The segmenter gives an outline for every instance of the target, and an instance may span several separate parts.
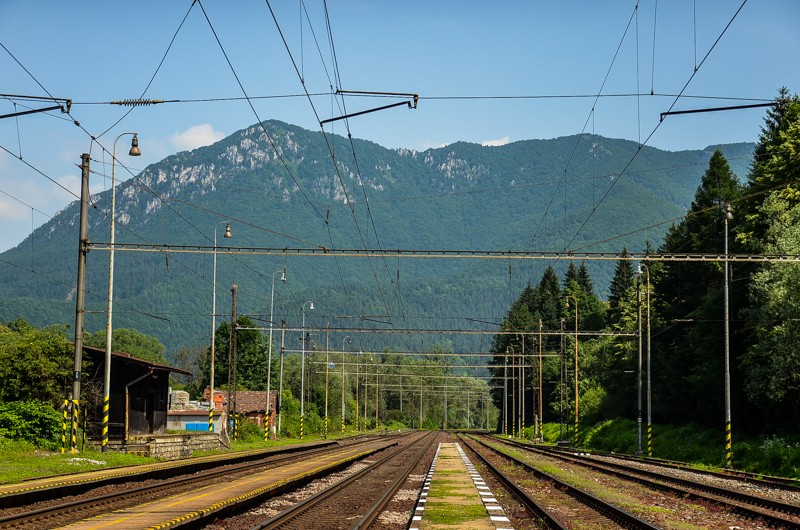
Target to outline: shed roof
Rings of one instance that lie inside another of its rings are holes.
[[[121,362],[127,364],[139,365],[147,368],[159,371],[170,372],[186,375],[192,375],[191,372],[172,366],[156,363],[136,358],[125,352],[112,352],[112,362]],[[95,359],[99,358],[104,360],[105,350],[88,346],[83,346],[83,350],[86,354]]]
[[[236,408],[238,412],[248,413],[249,412],[258,412],[265,411],[266,407],[266,391],[246,391],[240,390],[236,392]],[[228,391],[222,391],[226,401],[228,400]],[[271,394],[277,394],[277,390],[272,390]]]

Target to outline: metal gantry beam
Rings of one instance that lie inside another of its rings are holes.
[[[406,328],[340,328],[308,327],[302,328],[296,328],[286,327],[286,331],[300,332],[304,330],[311,332],[320,333],[328,331],[332,332],[386,334],[419,334],[452,335],[525,335],[536,337],[541,336],[559,336],[564,335],[575,336],[575,332],[547,331],[497,330],[442,329]],[[579,331],[577,336],[604,336],[631,337],[636,335],[635,333],[619,332],[585,331]],[[240,330],[255,330],[264,331],[270,329],[261,327],[239,327]],[[299,350],[286,349],[286,353]],[[377,353],[399,353],[397,352],[373,352]]]
[[[609,252],[554,252],[511,250],[485,250],[473,249],[455,250],[433,249],[332,249],[321,246],[304,248],[246,247],[227,247],[223,253],[233,255],[277,255],[285,257],[352,257],[356,258],[377,257],[391,257],[411,259],[486,259],[611,261],[678,262],[800,262],[800,255],[734,254],[696,253],[630,253],[625,255]],[[213,247],[202,245],[183,245],[128,243],[117,243],[113,246],[115,251],[187,253],[210,254],[214,251]],[[96,243],[89,244],[90,250],[110,250],[110,243]]]

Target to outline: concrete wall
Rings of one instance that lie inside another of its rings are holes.
[[[166,459],[175,459],[189,457],[195,452],[214,450],[222,447],[219,437],[216,433],[204,433],[202,434],[184,434],[152,435],[144,437],[135,437],[129,441],[131,445],[135,445],[139,447],[146,446],[150,457]]]

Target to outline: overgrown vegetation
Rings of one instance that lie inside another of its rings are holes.
[[[724,464],[724,435],[718,430],[695,424],[678,426],[655,425],[653,438],[654,454],[660,458],[719,468]],[[736,469],[776,476],[800,478],[800,436],[753,435],[743,434],[734,444],[733,450],[736,457]],[[604,422],[587,431],[581,440],[583,446],[600,451],[633,454],[637,453],[637,425],[635,421],[618,419]],[[645,453],[647,449],[646,431],[643,435],[642,449]],[[554,429],[550,424],[550,433]]]
[[[615,268],[607,301],[598,300],[591,280],[572,263],[561,281],[556,271],[549,267],[536,285],[528,285],[509,309],[493,345],[493,397],[496,408],[508,412],[498,419],[497,430],[514,433],[520,422],[530,426],[538,412],[532,405],[541,393],[544,404],[543,421],[569,426],[560,439],[573,441],[576,401],[579,405],[580,439],[590,446],[625,452],[636,450],[635,418],[640,417],[646,434],[646,393],[651,394],[651,414],[662,442],[655,445],[654,456],[689,460],[720,466],[725,428],[725,354],[724,267],[721,261],[631,261],[624,246]],[[800,269],[795,262],[731,263],[730,268],[729,352],[734,466],[797,476],[795,435],[800,427],[800,288]],[[663,254],[723,255],[728,237],[728,254],[751,253],[778,256],[800,256],[800,100],[783,89],[765,120],[746,183],[740,183],[720,150],[713,154],[686,216],[669,229],[658,251]],[[528,377],[520,392],[522,351],[535,353],[524,358]],[[539,370],[538,350],[542,351],[542,388],[531,374]],[[550,425],[543,433],[547,441],[559,438]],[[733,218],[722,221],[728,204]],[[649,242],[640,252],[655,253]],[[519,402],[527,402],[520,419]]]
[[[22,441],[15,441],[5,438],[0,438],[0,483],[13,483],[34,478],[59,475],[153,462],[151,458],[112,452],[102,453],[98,451],[87,450],[77,454],[41,451],[38,444]]]

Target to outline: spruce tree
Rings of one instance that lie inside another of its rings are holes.
[[[613,327],[618,323],[621,318],[621,305],[628,295],[629,289],[635,285],[634,270],[632,261],[626,259],[629,255],[627,248],[624,246],[620,258],[617,262],[610,286],[609,303],[609,308],[607,314],[608,324]]]
[[[781,190],[781,197],[788,201],[787,206],[791,208],[800,201],[800,191],[798,161],[798,154],[800,147],[797,143],[797,130],[800,119],[800,98],[796,95],[790,96],[787,88],[782,88],[774,105],[768,112],[755,151],[751,170],[748,176],[747,197],[738,206],[737,217],[741,218],[737,232],[737,240],[753,251],[758,251],[768,229],[767,217],[762,210],[762,205],[772,190]]]
[[[724,278],[721,262],[695,262],[668,261],[662,263],[653,278],[658,304],[657,313],[672,325],[672,333],[657,333],[652,347],[660,351],[661,366],[654,384],[661,388],[660,415],[669,421],[694,421],[711,425],[723,415],[723,335],[723,289]],[[722,153],[717,150],[711,158],[697,190],[689,212],[681,223],[670,228],[660,249],[661,253],[699,253],[722,254],[724,249],[724,228],[721,214],[725,203],[736,203],[741,193],[741,187]]]
[[[581,288],[584,293],[589,293],[594,294],[594,289],[593,282],[590,275],[587,265],[584,260],[578,270],[578,274],[577,281]]]

